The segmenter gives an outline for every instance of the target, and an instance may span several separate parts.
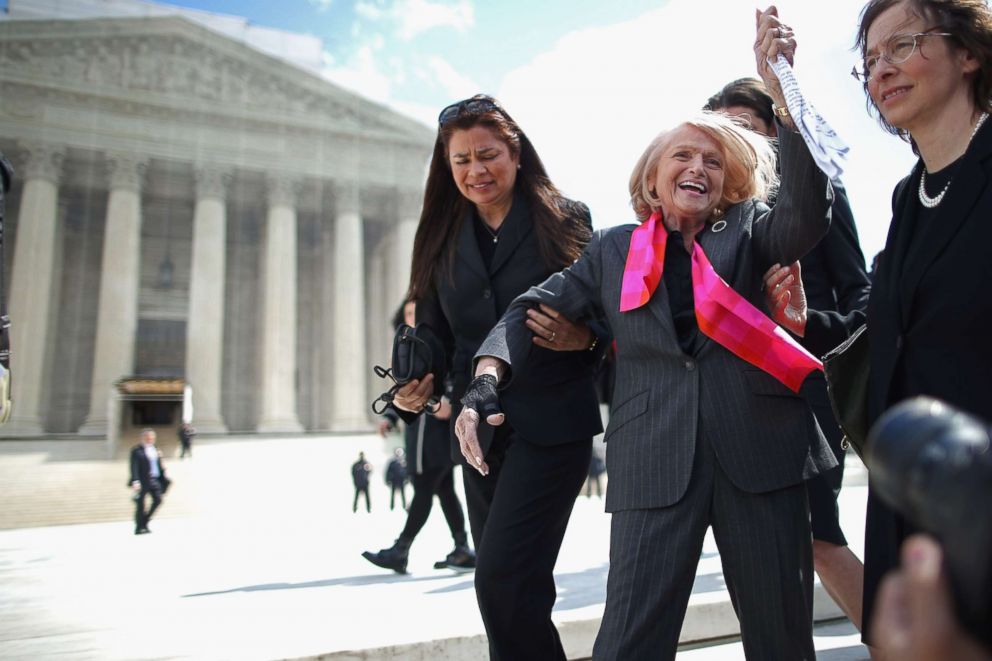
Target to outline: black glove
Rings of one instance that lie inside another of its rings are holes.
[[[464,407],[473,409],[480,414],[480,420],[485,420],[488,416],[501,414],[497,389],[498,381],[494,375],[486,373],[475,377],[466,390],[461,402]]]

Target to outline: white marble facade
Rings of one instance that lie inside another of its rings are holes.
[[[54,433],[107,434],[107,397],[116,380],[132,376],[180,376],[193,385],[194,425],[204,433],[367,429],[374,384],[370,364],[386,359],[391,334],[387,322],[404,294],[425,169],[434,136],[430,129],[335,86],[308,71],[180,17],[0,21],[0,147],[15,164],[15,187],[7,201],[6,268],[12,326],[13,418],[0,434],[28,437]]]

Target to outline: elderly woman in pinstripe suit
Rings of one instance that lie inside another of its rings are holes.
[[[613,513],[606,608],[594,651],[594,659],[673,659],[707,526],[713,527],[733,603],[741,621],[744,648],[748,659],[813,659],[811,535],[803,480],[837,464],[808,405],[797,393],[802,381],[819,364],[763,314],[762,274],[784,254],[796,260],[816,244],[829,227],[832,192],[826,177],[817,169],[787,114],[778,113],[782,179],[774,210],[761,202],[776,180],[772,149],[764,138],[719,115],[704,113],[658,136],[645,151],[631,176],[630,197],[640,223],[600,231],[577,262],[517,298],[477,352],[476,376],[465,395],[456,428],[467,463],[483,472],[488,468],[476,445],[476,430],[482,416],[490,425],[502,422],[499,401],[527,374],[532,332],[524,324],[529,306],[549,304],[572,320],[606,317],[617,343],[617,379],[606,443],[611,481],[606,510]],[[757,53],[760,72],[778,105],[784,105],[781,90],[763,62],[781,49],[791,56],[790,32],[770,10],[760,15]]]

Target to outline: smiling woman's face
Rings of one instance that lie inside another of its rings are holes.
[[[962,93],[970,94],[969,74],[977,69],[977,63],[963,50],[955,48],[949,38],[940,36],[917,37],[915,49],[907,61],[894,65],[879,57],[868,85],[868,91],[876,107],[889,124],[912,133],[927,128],[933,121],[939,121],[941,111],[950,99]],[[906,2],[900,2],[881,13],[872,23],[867,32],[865,55],[867,59],[891,47],[893,37],[926,32],[934,27],[930,22],[910,12]]]
[[[692,126],[683,126],[675,130],[657,163],[654,181],[656,194],[660,201],[663,215],[680,226],[685,220],[693,223],[706,222],[722,199],[724,180],[724,156],[719,144],[704,132]]]

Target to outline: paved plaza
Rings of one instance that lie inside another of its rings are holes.
[[[0,659],[380,659],[429,660],[485,659],[485,640],[474,597],[472,575],[432,569],[452,544],[438,507],[412,548],[408,576],[399,576],[368,564],[359,553],[390,545],[404,523],[403,510],[390,511],[383,477],[386,459],[397,439],[366,436],[223,437],[198,441],[193,460],[166,459],[174,484],[148,535],[133,536],[124,457],[108,459],[105,445],[88,441],[0,442],[0,638]],[[556,571],[559,597],[554,614],[570,659],[588,658],[603,608],[607,570],[609,518],[599,498],[578,498]],[[711,537],[705,545],[686,622],[680,660],[743,660],[733,614]],[[836,620],[817,629],[818,658],[832,661],[868,659],[851,624]],[[853,470],[842,497],[843,520],[853,548],[860,554],[865,493],[863,472]],[[353,513],[349,467],[361,449],[373,463],[372,513]],[[837,617],[840,611],[817,589],[817,618]],[[174,452],[172,440],[163,443],[167,458]]]

